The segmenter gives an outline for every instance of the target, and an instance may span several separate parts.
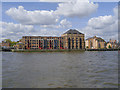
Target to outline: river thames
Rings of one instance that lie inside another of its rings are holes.
[[[34,52],[30,53],[26,52],[25,53],[21,52],[3,52],[2,55],[2,74],[3,88],[9,87],[10,88],[117,88],[118,86],[118,51],[84,51],[82,52]]]

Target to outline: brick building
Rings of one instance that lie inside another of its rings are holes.
[[[24,45],[24,49],[84,49],[85,47],[84,34],[83,34],[78,31],[74,29],[71,29],[69,30],[63,34],[62,33],[61,37],[55,37],[49,36],[51,37],[43,36],[23,36],[21,41]]]
[[[86,48],[91,49],[95,49],[106,48],[106,44],[105,40],[99,37],[93,36],[95,37],[93,37],[86,39],[85,44]]]
[[[3,42],[2,40],[1,46],[7,48],[11,47],[10,46],[10,42],[9,42],[5,40]]]
[[[112,48],[113,49],[117,49],[119,47],[119,43],[115,40],[111,40],[111,38],[109,42],[107,42],[106,48],[108,49]]]
[[[15,48],[13,49],[22,50],[24,49],[24,44],[21,42],[20,42],[13,46]]]

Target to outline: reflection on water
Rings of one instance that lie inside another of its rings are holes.
[[[114,88],[118,86],[117,84],[118,80],[118,52],[116,51],[101,51],[99,52],[95,51],[88,52],[90,51],[86,51],[84,52],[63,52],[41,53],[23,53],[7,52],[3,52],[3,63],[3,87],[8,87],[17,88],[21,87],[26,88],[112,88],[110,87]]]

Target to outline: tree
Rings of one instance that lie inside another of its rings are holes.
[[[110,44],[108,48],[111,48]]]
[[[3,40],[10,43],[13,42],[9,39],[8,39]]]
[[[14,42],[11,42],[11,46],[15,45],[19,42],[12,41]]]
[[[7,39],[3,40],[10,43],[10,46],[16,45],[18,42],[12,41],[9,39]]]
[[[19,41],[22,41],[22,39],[19,39]]]

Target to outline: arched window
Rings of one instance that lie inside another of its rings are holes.
[[[80,37],[80,49],[82,49],[82,39]]]
[[[92,42],[90,39],[90,48],[92,48],[93,47]]]
[[[78,39],[76,37],[76,49],[78,49]]]
[[[100,43],[98,43],[98,48],[101,48]]]
[[[106,43],[104,43],[104,48],[106,48]]]
[[[74,49],[74,38],[72,38],[72,49]]]
[[[70,44],[70,38],[68,38],[68,48],[69,50],[71,45]]]

